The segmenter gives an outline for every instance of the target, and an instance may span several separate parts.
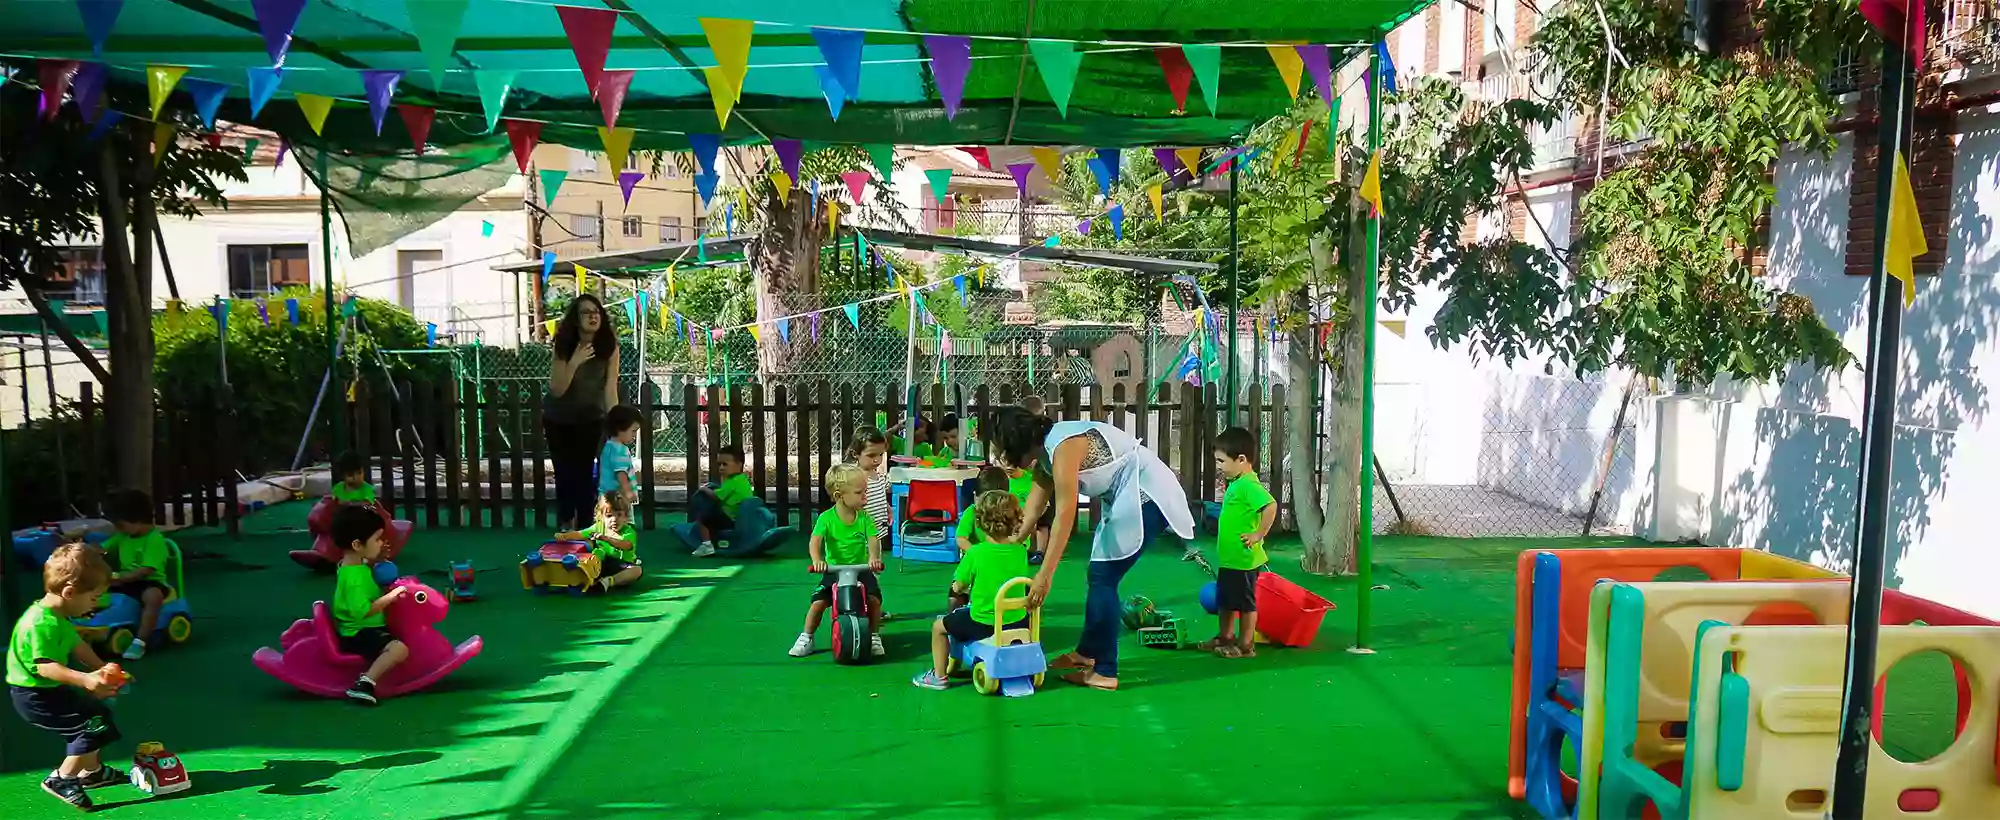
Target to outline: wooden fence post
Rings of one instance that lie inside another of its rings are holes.
[[[803,452],[809,457],[809,442],[804,446],[796,445],[789,436],[788,412],[792,409],[789,405],[787,386],[781,383],[773,389],[773,439],[776,458],[774,464],[776,493],[774,511],[779,525],[790,524],[791,468],[794,458]]]

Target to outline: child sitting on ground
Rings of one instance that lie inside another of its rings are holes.
[[[810,570],[822,576],[813,593],[802,631],[788,653],[794,657],[804,657],[814,652],[814,636],[824,612],[831,606],[838,577],[829,567],[867,564],[870,569],[858,573],[858,582],[864,587],[869,609],[870,653],[877,658],[886,654],[880,635],[882,596],[876,573],[882,572],[881,539],[873,518],[864,512],[866,477],[858,466],[843,463],[830,469],[825,480],[825,487],[836,506],[820,514],[815,523],[809,543]]]
[[[616,491],[623,497],[627,508],[637,501],[633,472],[635,464],[633,448],[637,441],[643,416],[636,408],[621,404],[607,411],[605,425],[606,439],[601,448],[597,466],[598,492],[602,494]]]
[[[743,502],[753,497],[755,492],[744,472],[744,452],[740,445],[731,444],[719,447],[712,462],[719,479],[715,486],[702,488],[699,492],[710,502],[696,522],[703,540],[693,554],[697,557],[713,556],[717,550],[714,543],[717,533],[731,530]]]
[[[338,454],[333,463],[333,473],[340,479],[331,487],[330,495],[338,504],[362,504],[373,505],[377,503],[376,490],[366,479],[366,460],[358,451],[349,450]]]
[[[120,684],[118,669],[107,666],[81,638],[69,619],[88,615],[106,589],[111,571],[97,548],[68,543],[57,548],[42,568],[44,595],[30,605],[13,627],[5,662],[5,680],[14,709],[29,725],[62,737],[66,754],[61,764],[42,781],[43,790],[73,806],[89,812],[94,805],[86,790],[128,781],[124,773],[101,763],[101,750],[121,737],[104,700],[116,694]]]
[[[371,665],[344,693],[355,702],[371,705],[378,703],[375,693],[376,682],[407,658],[409,649],[387,630],[385,610],[406,594],[406,588],[398,585],[384,592],[374,579],[373,564],[384,548],[382,516],[363,506],[343,506],[334,511],[329,530],[343,554],[336,570],[336,588],[330,609],[336,631],[336,642],[341,652],[362,657]]]
[[[934,621],[931,643],[932,666],[911,680],[915,686],[930,689],[948,688],[949,642],[971,643],[993,636],[999,618],[996,597],[1001,586],[1011,579],[1030,575],[1026,549],[1018,542],[1017,533],[1021,525],[1022,509],[1011,493],[1004,489],[983,491],[977,496],[973,517],[980,531],[988,536],[970,548],[960,562],[954,576],[953,592],[969,596],[969,604],[959,606]],[[1002,628],[1018,628],[1026,625],[1026,612],[1019,617]],[[1024,585],[1012,597],[1026,597]]]
[[[104,542],[104,549],[118,569],[109,579],[109,591],[133,598],[141,603],[141,616],[135,636],[122,657],[133,661],[142,658],[147,650],[147,640],[155,634],[162,605],[173,591],[168,585],[166,568],[171,556],[165,537],[154,528],[151,498],[144,492],[132,489],[114,491],[106,501],[106,510],[114,525],[115,533]]]
[[[867,478],[866,495],[866,511],[875,522],[878,533],[887,534],[890,528],[890,484],[885,467],[889,440],[879,429],[871,426],[865,426],[855,430],[849,441],[845,452],[846,462],[859,467]]]
[[[1218,529],[1217,548],[1220,566],[1217,577],[1218,636],[1201,646],[1225,658],[1255,657],[1254,642],[1257,619],[1256,590],[1259,575],[1264,571],[1268,560],[1263,541],[1276,521],[1277,505],[1256,474],[1255,456],[1257,444],[1255,437],[1245,428],[1233,427],[1218,434],[1213,450],[1218,474],[1226,483]]]
[[[558,532],[553,536],[558,541],[589,541],[592,545],[592,551],[601,560],[598,584],[602,591],[608,592],[616,586],[627,585],[637,580],[642,574],[641,562],[636,552],[636,530],[630,519],[629,506],[623,493],[615,489],[602,493],[597,509],[597,520],[585,530]]]

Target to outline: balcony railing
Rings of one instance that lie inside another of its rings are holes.
[[[1944,56],[1969,65],[1982,64],[1990,66],[2000,62],[2000,0],[1947,0],[1938,50]]]

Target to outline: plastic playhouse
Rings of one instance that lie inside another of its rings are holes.
[[[122,594],[108,593],[106,605],[90,615],[73,621],[81,638],[111,655],[122,655],[134,640],[143,614],[143,602]],[[167,592],[157,617],[155,635],[144,636],[150,646],[157,646],[163,634],[168,643],[179,645],[190,639],[193,626],[191,609],[185,594],[182,552],[174,540],[164,539],[168,549],[169,560],[165,568]]]
[[[538,594],[565,590],[573,594],[582,594],[597,582],[601,569],[601,560],[592,552],[591,543],[584,541],[549,541],[527,554],[520,565],[521,580],[524,588]]]
[[[1047,667],[1046,658],[1040,643],[1041,612],[1039,608],[1030,608],[1025,597],[1010,597],[1009,593],[1017,589],[1023,592],[1033,579],[1019,576],[1009,580],[996,591],[995,612],[996,627],[1009,623],[1006,613],[1020,611],[1027,615],[1026,627],[997,628],[993,637],[970,643],[950,642],[948,673],[969,669],[975,690],[982,694],[1021,697],[1032,695],[1042,684]]]
[[[318,502],[308,516],[308,529],[313,538],[312,549],[291,551],[289,555],[297,564],[316,571],[330,571],[341,561],[341,548],[334,543],[330,533],[331,516],[338,503],[330,495]],[[392,518],[390,513],[378,505],[370,506],[382,516],[384,523],[384,548],[379,560],[392,561],[408,542],[414,526],[413,522]]]
[[[1850,589],[1845,579],[1820,568],[1761,552],[1728,548],[1530,550],[1518,563],[1509,790],[1544,818],[1624,820],[1650,817],[1725,820],[1819,815],[1824,811],[1837,752]],[[1995,739],[2000,717],[2000,624],[1889,589],[1884,594],[1879,666],[1882,674],[1911,653],[1937,649],[1953,659],[1959,684],[1958,737],[1950,749],[1922,764],[1901,763],[1878,749],[1871,757],[1867,817],[1987,818],[2000,806],[2000,759]],[[1875,688],[1878,745],[1886,676]],[[1576,752],[1575,776],[1561,768],[1565,744]],[[1707,580],[1653,580],[1678,573]]]
[[[446,596],[412,578],[401,578],[394,583],[409,591],[386,610],[387,629],[409,649],[408,658],[376,683],[377,697],[389,697],[421,690],[453,672],[481,652],[484,642],[476,635],[454,646],[435,627],[450,611]],[[281,635],[280,649],[259,648],[252,657],[259,669],[305,693],[326,697],[342,697],[348,685],[367,669],[367,660],[340,650],[329,606],[323,601],[314,603],[311,618],[298,620]]]

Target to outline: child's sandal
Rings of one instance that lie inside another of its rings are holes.
[[[1212,651],[1219,657],[1224,658],[1237,658],[1242,656],[1240,648],[1236,645],[1232,643],[1226,643],[1215,646]]]

